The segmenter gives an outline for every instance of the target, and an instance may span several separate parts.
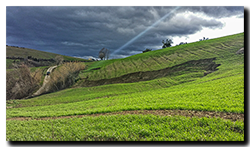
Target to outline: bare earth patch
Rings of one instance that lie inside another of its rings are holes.
[[[119,115],[134,114],[138,115],[139,114],[143,115],[150,114],[164,116],[178,116],[176,115],[190,117],[190,118],[195,117],[206,117],[208,118],[219,117],[223,119],[227,119],[232,121],[243,120],[244,122],[244,114],[239,113],[235,113],[217,112],[203,111],[185,110],[134,110],[132,111],[126,111],[107,113],[101,113],[86,115],[77,115],[69,116],[51,117],[36,118],[32,118],[34,119],[39,120],[57,119],[70,118],[74,118],[78,117],[79,118],[87,116],[91,116],[110,115]],[[15,118],[10,118],[6,120],[32,120],[31,117],[13,117]]]

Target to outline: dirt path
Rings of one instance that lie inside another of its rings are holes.
[[[50,75],[45,74],[47,75],[45,76],[43,84],[41,88],[31,96],[36,96],[41,94],[47,91],[48,87],[47,83],[48,83],[50,79]],[[51,73],[57,66],[52,66],[54,67],[51,67],[46,71],[49,72]]]
[[[35,118],[33,119],[40,120],[58,119],[69,118],[74,118],[78,117],[79,118],[87,116],[91,116],[110,115],[114,115],[118,114],[121,115],[132,114],[136,114],[136,115],[140,114],[144,115],[149,114],[164,116],[177,116],[175,115],[190,117],[190,118],[195,117],[208,117],[206,118],[220,117],[220,118],[229,120],[233,121],[242,120],[244,121],[244,114],[236,113],[215,112],[205,111],[184,110],[134,110],[132,111],[113,112],[111,113],[102,113],[86,115],[79,115],[69,116],[51,117]],[[14,118],[10,118],[6,120],[30,120],[33,118],[29,117],[16,117]]]

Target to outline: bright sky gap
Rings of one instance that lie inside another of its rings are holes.
[[[125,44],[113,52],[110,56],[112,56],[119,52],[120,50],[124,49],[124,48],[132,43],[144,34],[154,27],[158,24],[163,20],[167,18],[170,14],[174,12],[182,6],[177,6],[177,7],[168,13],[164,16],[158,20],[153,24],[150,26],[145,30],[133,38]]]

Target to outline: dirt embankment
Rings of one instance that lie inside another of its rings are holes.
[[[191,68],[196,69],[201,69],[206,71],[204,74],[204,76],[217,70],[216,68],[221,65],[214,62],[213,61],[217,59],[215,58],[207,58],[209,59],[192,60],[181,64],[166,68],[158,70],[153,71],[149,71],[141,72],[143,71],[131,73],[119,77],[108,79],[104,79],[93,81],[87,79],[80,85],[83,87],[89,87],[102,85],[118,83],[130,83],[142,81],[152,80],[158,78],[164,77],[181,71],[186,71]]]
[[[50,79],[50,75],[46,75],[44,79],[44,81],[42,87],[36,92],[31,96],[33,97],[39,95],[48,91],[49,90],[49,86],[48,83]],[[52,66],[54,67],[50,67],[47,71],[47,74],[49,72],[50,73],[58,66]]]

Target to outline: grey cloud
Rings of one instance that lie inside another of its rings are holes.
[[[98,51],[104,47],[107,48],[112,52],[146,29],[159,19],[176,7],[88,7],[84,7],[7,7],[6,15],[7,29],[6,43],[10,45],[15,45],[47,51],[53,52],[66,55],[73,55],[81,57],[88,56],[98,57]],[[131,55],[139,52],[147,48],[161,46],[161,40],[171,36],[180,36],[193,34],[202,29],[202,27],[213,28],[219,28],[224,25],[215,18],[234,16],[242,17],[244,12],[242,7],[182,7],[174,13],[170,15],[167,19],[129,45],[115,57],[122,57]],[[202,13],[213,18],[208,20],[195,16],[191,16],[187,18],[182,18],[177,14],[189,11],[196,13]]]
[[[198,12],[203,13],[208,16],[212,17],[217,18],[229,17],[238,15],[244,13],[244,7],[242,6],[194,6],[192,7],[182,7],[184,8],[180,9],[180,12],[190,11],[193,12]]]
[[[159,27],[155,28],[155,32],[156,32],[161,35],[168,34],[173,36],[177,36],[188,35],[193,34],[199,31],[204,27],[211,28],[219,28],[223,27],[223,23],[214,19],[210,19],[210,20],[205,19],[192,15],[185,17],[181,15],[174,17],[168,21],[162,22]]]
[[[69,42],[66,41],[62,42],[62,44],[72,46],[78,46],[87,47],[89,45],[85,45],[81,43]]]

